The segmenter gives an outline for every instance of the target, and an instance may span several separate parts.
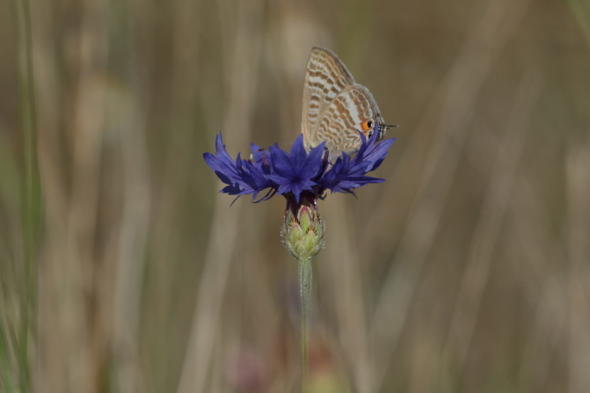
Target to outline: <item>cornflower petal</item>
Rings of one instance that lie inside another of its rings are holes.
[[[240,154],[233,160],[227,152],[220,132],[216,137],[216,154],[204,153],[204,160],[226,186],[220,192],[239,196],[252,194],[254,201],[262,190],[268,190],[265,195],[256,202],[269,199],[276,194],[284,195],[287,199],[292,198],[298,203],[303,194],[310,195],[315,198],[321,197],[328,191],[354,194],[354,190],[367,184],[384,182],[383,179],[366,176],[367,173],[374,170],[381,165],[395,139],[390,139],[377,143],[378,132],[376,132],[368,139],[360,132],[362,145],[354,157],[344,153],[332,164],[329,163],[324,142],[307,152],[301,134],[296,140],[288,153],[275,144],[266,151],[255,144],[251,144],[252,153],[248,160],[242,159]]]

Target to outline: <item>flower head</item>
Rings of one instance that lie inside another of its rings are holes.
[[[307,152],[304,146],[302,134],[299,136],[288,153],[275,145],[265,150],[252,143],[252,154],[249,160],[241,159],[240,153],[234,161],[227,152],[223,143],[221,133],[216,136],[216,154],[204,153],[204,159],[226,186],[220,192],[239,196],[252,194],[254,200],[264,189],[269,191],[259,200],[266,200],[277,194],[284,196],[288,199],[293,198],[297,204],[304,193],[321,198],[328,189],[332,192],[353,193],[354,189],[371,183],[379,183],[385,180],[366,176],[368,172],[375,170],[383,161],[389,148],[395,139],[385,140],[377,144],[378,132],[374,132],[368,141],[361,132],[362,146],[354,157],[344,153],[331,165],[324,142]]]

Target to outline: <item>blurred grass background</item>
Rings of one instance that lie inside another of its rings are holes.
[[[388,134],[398,139],[377,174],[388,182],[358,190],[358,197],[331,195],[319,205],[327,226],[327,244],[316,260],[311,356],[312,392],[589,392],[590,386],[590,4],[585,0],[379,1],[296,1],[12,0],[0,2],[0,249],[0,392],[293,392],[298,388],[298,313],[296,263],[281,246],[279,232],[285,204],[281,197],[257,205],[242,197],[230,209],[231,197],[217,193],[221,186],[202,159],[202,152],[214,150],[214,135],[221,129],[230,154],[248,153],[250,141],[262,146],[292,142],[299,132],[303,74],[311,46],[320,45],[336,51],[360,83],[371,89],[388,123],[402,125]]]

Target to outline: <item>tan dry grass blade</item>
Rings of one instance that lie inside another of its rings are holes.
[[[590,363],[590,252],[590,145],[588,137],[580,142],[576,142],[572,139],[568,145],[566,165],[568,220],[568,226],[566,230],[568,235],[567,249],[569,258],[569,273],[567,279],[567,295],[569,299],[568,337],[569,345],[569,362],[568,393],[582,393],[590,387],[590,374],[588,370]]]
[[[501,235],[500,230],[512,190],[530,122],[531,114],[538,100],[542,81],[538,71],[530,69],[523,76],[512,106],[512,112],[508,121],[501,144],[498,150],[498,155],[476,226],[471,241],[467,264],[463,276],[443,352],[443,362],[455,358],[460,368],[464,367],[472,337],[495,248]]]
[[[431,109],[441,114],[419,190],[382,290],[370,326],[371,351],[377,359],[389,358],[394,351],[405,323],[412,298],[422,270],[439,225],[440,215],[446,199],[467,133],[468,124],[473,114],[476,98],[498,53],[512,36],[527,10],[530,2],[489,1],[468,32],[461,51],[440,91],[440,95],[435,98]],[[377,387],[382,383],[388,361],[379,365]],[[396,175],[388,183],[394,188]],[[428,113],[424,118],[428,120],[432,117]]]
[[[179,386],[178,393],[199,392],[206,392],[209,378],[213,378],[210,383],[218,384],[219,373],[210,373],[213,362],[220,360],[214,349],[219,336],[221,310],[229,273],[234,259],[235,246],[238,233],[238,221],[241,214],[240,203],[229,209],[226,195],[218,194],[215,203],[211,235],[205,259],[205,264],[199,285],[197,301],[193,319],[190,338]],[[259,33],[259,26],[262,8],[260,2],[240,3],[235,29],[231,35],[232,43],[227,42],[223,50],[228,72],[226,77],[230,84],[228,108],[225,117],[224,128],[227,139],[237,146],[242,146],[249,140],[257,81],[259,56],[258,45],[255,40]]]

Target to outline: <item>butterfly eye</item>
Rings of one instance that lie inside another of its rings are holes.
[[[374,123],[372,120],[368,120],[361,123],[361,127],[363,131],[367,131],[373,128]]]

